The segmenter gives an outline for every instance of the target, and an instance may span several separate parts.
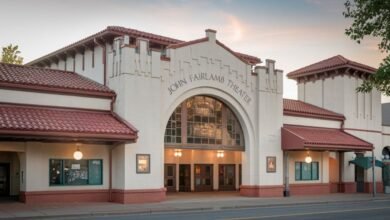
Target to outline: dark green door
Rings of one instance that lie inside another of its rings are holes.
[[[363,194],[364,190],[364,168],[358,167],[360,166],[355,166],[355,176],[356,188],[357,192],[362,192]]]

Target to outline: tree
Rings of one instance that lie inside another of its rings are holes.
[[[367,36],[372,36],[380,39],[378,46],[381,52],[388,53],[390,49],[390,0],[348,0],[344,3],[345,7],[345,11],[343,13],[344,17],[354,19],[350,27],[345,30],[345,34],[349,36],[353,40],[359,43]],[[357,91],[366,93],[371,91],[375,88],[386,96],[390,96],[390,55],[388,55],[383,61],[375,74],[370,75],[368,79],[363,82],[357,89]]]
[[[17,45],[14,46],[11,44],[7,46],[2,48],[2,53],[1,62],[5,63],[14,64],[22,64],[23,62],[23,57],[19,56],[20,52]]]

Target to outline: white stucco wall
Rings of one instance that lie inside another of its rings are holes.
[[[305,117],[290,116],[284,115],[283,118],[283,124],[297,125],[308,126],[316,127],[335,128],[340,129],[341,127],[341,121],[333,120],[318,119]]]
[[[381,158],[381,153],[383,146],[383,142],[387,139],[382,137],[381,95],[376,89],[370,93],[357,93],[356,88],[363,82],[362,79],[353,76],[343,75],[336,76],[310,82],[300,83],[298,86],[299,99],[324,108],[343,114],[346,118],[344,125],[344,129],[349,133],[373,144],[375,149],[374,151],[376,158]],[[343,182],[354,182],[354,166],[347,163],[355,157],[355,153],[351,152],[345,153],[344,161]],[[366,170],[365,181],[372,182],[372,170]],[[381,181],[381,172],[380,168],[376,168],[376,173],[377,181]],[[365,156],[371,156],[371,152],[367,152]]]
[[[383,147],[388,146],[390,146],[390,126],[383,126],[382,129],[382,133]]]
[[[124,118],[132,123],[139,131],[137,143],[124,146],[124,165],[129,172],[125,172],[124,189],[147,189],[163,187],[164,141],[163,137],[166,124],[171,114],[178,105],[186,99],[196,95],[209,95],[222,101],[235,113],[242,126],[246,145],[245,151],[242,155],[242,177],[243,185],[282,185],[282,153],[280,145],[280,130],[282,123],[282,71],[274,71],[274,62],[268,62],[267,67],[257,70],[257,76],[252,75],[252,68],[215,42],[215,36],[211,36],[207,41],[166,51],[171,61],[164,61],[160,60],[161,52],[148,50],[148,40],[139,39],[139,49],[124,44],[122,39],[115,40],[113,51],[108,51],[107,66],[108,86],[117,92],[115,111]],[[151,154],[151,174],[135,174],[135,157],[137,153]],[[265,168],[265,156],[277,156],[278,169],[276,173],[266,175]]]
[[[351,134],[362,139],[371,143],[374,145],[374,154],[376,158],[377,159],[381,160],[383,146],[382,139],[382,134],[377,132],[356,131],[346,130],[346,132]],[[353,181],[354,179],[354,166],[348,164],[348,161],[352,160],[355,156],[353,153],[349,153],[345,155],[344,161],[344,165],[345,169],[344,172],[349,181]],[[376,167],[375,170],[376,181],[381,181],[382,179],[382,171],[380,167]],[[365,181],[368,182],[372,182],[372,169],[369,169],[365,171]],[[372,152],[367,152],[366,151],[365,156],[372,156]]]
[[[102,84],[104,83],[104,73],[103,56],[104,56],[103,52],[103,48],[100,46],[96,46],[93,48],[86,48],[84,52],[77,52],[76,52],[74,56],[70,56],[70,55],[65,58],[61,59],[57,62],[51,62],[49,65],[50,68],[75,72]],[[84,69],[82,68],[83,58],[83,53],[84,53]],[[92,56],[94,56],[94,65],[92,65]]]
[[[111,99],[79,96],[71,95],[66,95],[47,93],[35,92],[31,92],[15,90],[4,89],[0,89],[0,102],[10,103],[29,104],[34,105],[55,106],[59,107],[82,108],[89,109],[106,110],[110,110],[111,106]]]
[[[304,180],[306,181],[295,180],[295,162],[305,162],[305,157],[307,156],[307,152],[303,151],[298,151],[300,152],[290,152],[288,153],[289,161],[289,183],[292,184],[298,184],[319,183],[329,183],[329,152],[318,152],[310,151],[310,156],[312,157],[312,161],[314,162],[318,162],[319,164],[319,179],[317,180]]]
[[[73,159],[73,152],[77,149],[75,144],[46,143],[38,142],[26,142],[26,159],[25,166],[21,166],[21,171],[24,172],[24,178],[26,182],[25,190],[30,192],[33,191],[50,191],[69,190],[92,189],[109,189],[109,147],[104,145],[88,145],[84,144],[79,147],[83,154],[83,159],[101,159],[103,162],[103,184],[101,185],[64,186],[49,186],[49,159]]]

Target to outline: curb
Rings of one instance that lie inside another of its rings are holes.
[[[390,198],[366,198],[364,199],[352,200],[348,200],[330,201],[332,200],[325,201],[321,201],[315,202],[309,201],[290,203],[270,203],[266,204],[244,205],[214,207],[187,208],[181,208],[156,209],[150,209],[135,211],[130,211],[126,210],[122,211],[117,211],[97,212],[76,214],[56,215],[31,216],[25,217],[16,217],[6,218],[9,219],[23,220],[28,219],[37,219],[68,218],[83,218],[90,217],[124,215],[150,214],[178,213],[193,212],[226,210],[241,209],[257,208],[266,207],[277,207],[290,206],[309,205],[332,204],[336,204],[348,202],[349,203],[359,203],[369,201],[383,201],[390,200]]]

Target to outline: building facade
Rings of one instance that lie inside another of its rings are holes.
[[[367,76],[374,73],[375,69],[337,56],[290,73],[287,76],[298,81],[298,100],[283,99],[283,71],[276,69],[274,60],[266,60],[263,66],[259,58],[236,52],[217,40],[216,31],[207,29],[204,38],[187,42],[126,28],[111,26],[100,32],[22,66],[0,64],[1,120],[0,163],[7,179],[4,194],[18,195],[26,202],[69,201],[110,201],[124,203],[155,202],[164,200],[168,192],[187,191],[239,190],[241,195],[261,197],[339,192],[369,192],[372,184],[372,170],[360,168],[356,159],[374,153],[375,158],[382,158],[383,149],[390,144],[390,127],[382,126],[380,95],[377,91],[367,94],[356,94],[355,87]],[[375,168],[377,191],[383,191],[382,170]],[[83,159],[74,160],[81,151]]]

